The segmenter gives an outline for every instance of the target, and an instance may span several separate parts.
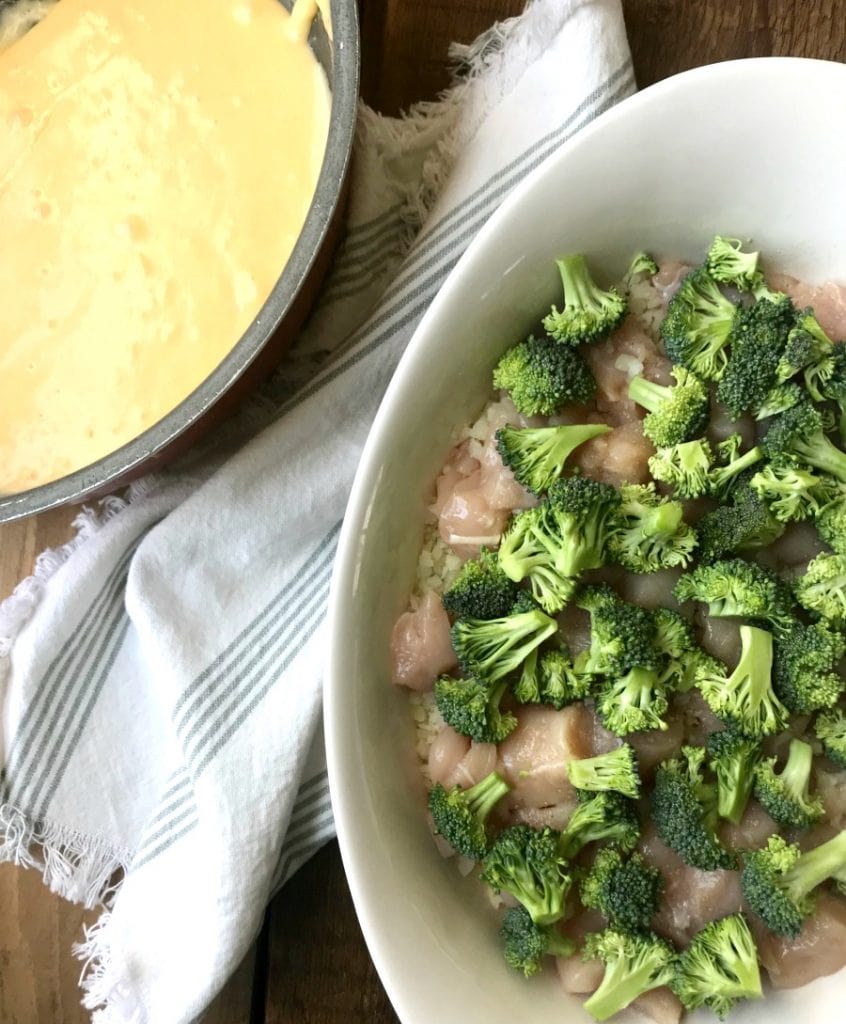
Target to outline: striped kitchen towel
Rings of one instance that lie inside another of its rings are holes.
[[[341,518],[362,445],[387,382],[422,313],[481,226],[518,182],[581,127],[635,88],[619,0],[538,0],[519,18],[503,23],[457,53],[461,75],[447,96],[396,121],[361,110],[347,234],[316,313],[277,375],[248,411],[215,436],[214,446],[80,515],[78,536],[64,549],[43,554],[36,571],[0,610],[0,692],[3,702],[0,789],[0,858],[40,869],[53,890],[103,911],[80,943],[85,1004],[103,1024],[176,1024],[193,1020],[216,994],[255,938],[269,897],[333,832],[319,722],[327,592]]]

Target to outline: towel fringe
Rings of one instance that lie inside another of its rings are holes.
[[[12,594],[0,603],[0,686],[4,682],[9,672],[11,651],[15,640],[31,617],[43,596],[47,583],[76,550],[101,531],[103,527],[133,503],[146,496],[157,486],[159,477],[151,476],[135,482],[128,487],[123,496],[111,495],[99,501],[96,506],[83,506],[72,522],[74,536],[61,547],[43,550],[36,559],[32,574],[17,585]]]
[[[10,862],[22,867],[40,870],[44,882],[50,890],[63,898],[88,908],[110,905],[130,860],[130,852],[118,850],[101,839],[82,834],[65,826],[45,821],[33,821],[18,808],[4,802],[0,807],[0,862]]]
[[[131,1000],[116,977],[120,977],[124,972],[115,970],[115,953],[109,935],[112,914],[105,910],[95,923],[83,927],[84,939],[72,946],[72,954],[82,962],[80,985],[83,992],[82,1005],[92,1012],[92,1024],[139,1024],[142,1012],[136,1001]]]

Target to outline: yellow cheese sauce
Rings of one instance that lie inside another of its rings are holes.
[[[313,195],[327,139],[330,99],[327,82],[300,29],[277,0],[60,0],[36,26],[0,54],[0,493],[11,493],[52,480],[91,463],[140,434],[190,394],[233,347],[266,299],[296,243]]]

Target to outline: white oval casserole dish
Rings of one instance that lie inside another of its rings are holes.
[[[426,825],[424,795],[415,755],[414,729],[407,695],[389,683],[389,639],[392,625],[408,601],[421,540],[426,496],[446,456],[454,428],[473,420],[490,394],[490,370],[503,350],[525,335],[561,290],[553,259],[566,252],[584,252],[602,282],[617,279],[637,249],[696,262],[715,233],[736,234],[764,251],[770,264],[811,282],[846,278],[846,208],[842,169],[846,164],[846,66],[827,62],[776,58],[728,62],[687,72],[647,89],[604,114],[553,155],[512,193],[456,266],[415,333],[383,400],[359,466],[341,536],[330,602],[331,648],[325,695],[325,726],[334,809],[344,862],[361,925],[379,974],[403,1024],[512,1024],[516,1021],[589,1021],[578,999],[562,994],[552,970],[528,983],[504,964],[493,916],[481,888],[438,855]],[[846,972],[738,1008],[730,1018],[738,1024],[791,1024],[802,1016],[822,1024],[842,1021]],[[715,1020],[703,1010],[687,1019]]]

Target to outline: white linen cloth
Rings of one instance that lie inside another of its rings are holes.
[[[325,605],[337,535],[360,451],[384,388],[419,318],[479,228],[523,176],[590,120],[635,88],[619,0],[537,0],[521,17],[502,23],[458,53],[464,77],[440,102],[418,106],[402,121],[361,110],[346,236],[317,309],[274,382],[203,452],[80,515],[78,537],[63,549],[43,554],[35,572],[0,609],[0,765],[0,858],[40,869],[52,890],[103,911],[76,950],[84,962],[84,1002],[101,1024],[179,1024],[193,1020],[214,997],[256,937],[269,896],[333,833],[320,723],[322,665],[327,639]]]

